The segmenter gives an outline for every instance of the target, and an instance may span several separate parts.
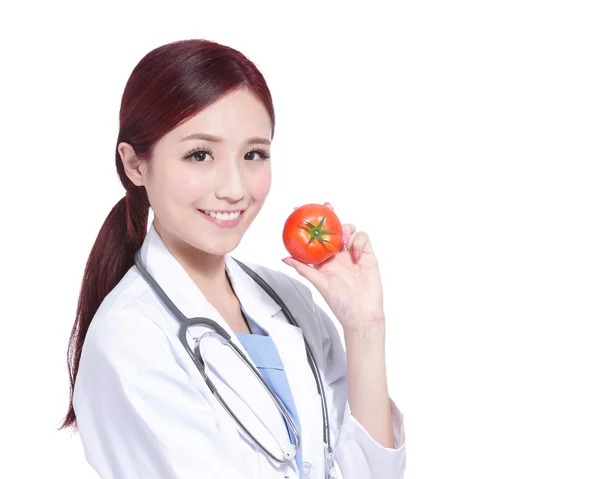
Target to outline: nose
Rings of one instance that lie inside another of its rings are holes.
[[[242,163],[236,158],[232,158],[225,161],[220,162],[217,168],[215,190],[215,194],[218,198],[226,200],[233,203],[239,201],[245,197],[246,190],[242,168]]]

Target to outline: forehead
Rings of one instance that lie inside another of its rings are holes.
[[[164,139],[168,141],[178,141],[189,135],[201,133],[223,137],[225,142],[238,143],[244,142],[251,137],[262,137],[271,140],[271,119],[264,105],[248,90],[242,88],[221,98],[201,112],[182,123],[166,135]]]

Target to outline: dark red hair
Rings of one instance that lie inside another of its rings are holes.
[[[117,148],[120,142],[130,143],[139,159],[148,160],[157,141],[181,123],[195,115],[225,95],[241,88],[246,88],[262,102],[271,118],[273,137],[275,120],[271,94],[262,75],[254,64],[237,50],[208,40],[192,39],[166,44],[151,51],[140,60],[129,77],[122,97],[119,118],[119,131],[115,158],[118,175],[126,191],[125,196],[112,208],[100,230],[86,264],[77,307],[76,317],[70,337],[67,358],[70,381],[70,397],[68,413],[59,429],[69,427],[78,428],[73,403],[73,392],[83,345],[90,323],[101,303],[132,266],[135,252],[141,247],[146,234],[150,206],[145,188],[134,185],[127,176]]]

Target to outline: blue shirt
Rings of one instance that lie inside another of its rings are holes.
[[[252,334],[242,333],[236,333],[236,335],[267,383],[282,402],[287,412],[290,416],[300,436],[301,430],[298,415],[284,368],[284,367],[272,338],[249,317],[242,308],[242,311],[248,322]],[[300,446],[295,457],[296,463],[301,475],[302,473],[302,449]],[[293,432],[285,420],[291,444],[295,444]]]

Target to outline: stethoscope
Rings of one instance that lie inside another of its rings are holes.
[[[141,262],[141,249],[135,253],[134,262],[142,276],[174,316],[179,320],[180,324],[178,335],[180,341],[197,367],[208,387],[219,402],[250,439],[275,461],[281,464],[294,459],[301,444],[300,436],[294,424],[278,396],[272,390],[254,365],[231,340],[229,333],[216,322],[205,317],[188,318],[177,308]],[[209,328],[218,336],[223,345],[229,346],[234,353],[242,360],[264,387],[282,415],[293,434],[295,441],[286,448],[281,448],[281,456],[275,455],[264,446],[239,419],[216,389],[215,385],[207,375],[205,362],[201,356],[199,342],[196,343],[194,351],[190,348],[186,336],[189,326],[201,325]],[[325,450],[327,478],[331,477],[331,472],[333,468],[333,452],[331,446],[329,421],[323,384],[312,352],[305,338],[305,345],[309,362],[321,400],[323,423],[323,438]],[[280,297],[263,278],[246,265],[233,258],[240,267],[253,279],[258,283],[281,308],[288,322],[294,326],[299,327],[293,315]]]

